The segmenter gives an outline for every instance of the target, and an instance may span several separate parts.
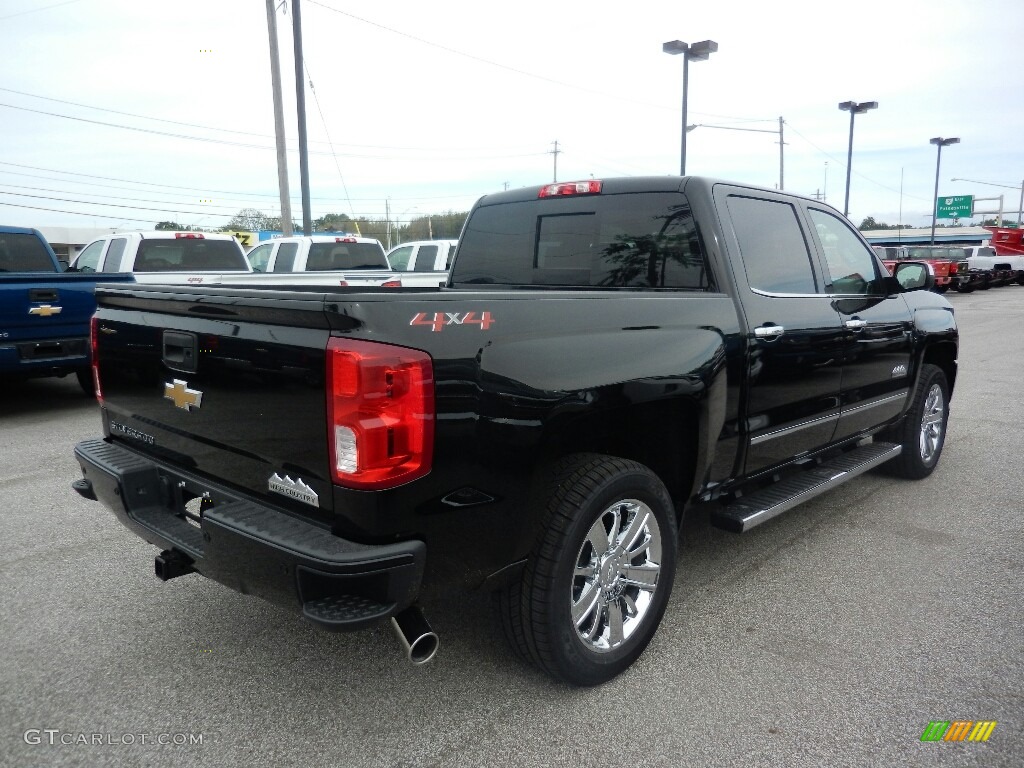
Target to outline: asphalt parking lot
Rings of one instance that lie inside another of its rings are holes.
[[[942,464],[931,478],[913,483],[871,473],[739,537],[711,528],[700,509],[684,524],[678,575],[665,621],[641,662],[618,679],[594,690],[553,683],[509,654],[485,595],[424,605],[442,643],[437,659],[419,668],[407,663],[388,627],[349,636],[324,633],[277,609],[193,575],[162,584],[152,574],[154,549],[121,527],[102,506],[78,498],[68,486],[80,474],[71,452],[76,441],[99,434],[98,410],[69,377],[6,388],[0,403],[0,765],[21,766],[453,766],[898,766],[1020,766],[1024,760],[1024,498],[1020,489],[1024,436],[1024,410],[1020,406],[1024,363],[1024,286],[951,296],[961,328],[960,369]],[[997,721],[986,743],[920,741],[930,721]]]

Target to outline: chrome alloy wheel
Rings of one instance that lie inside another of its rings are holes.
[[[943,391],[938,383],[933,383],[927,394],[924,405],[921,424],[919,443],[920,457],[925,464],[930,464],[934,459],[941,446],[943,435],[945,412],[945,405]]]
[[[603,653],[613,650],[630,637],[643,622],[652,605],[661,568],[662,548],[660,527],[650,507],[636,499],[625,499],[615,503],[598,516],[579,549],[571,586],[571,615],[578,636],[590,650]]]

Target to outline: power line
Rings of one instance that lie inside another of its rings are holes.
[[[164,184],[146,181],[140,181],[89,174],[79,173],[15,163],[0,161],[0,165],[44,171],[91,179],[96,179],[169,189],[185,190],[191,193],[201,192],[217,194],[277,198],[276,194],[199,188]],[[401,198],[409,200],[427,200],[425,201],[452,199],[462,199],[473,194],[461,194],[459,195],[427,196],[422,197],[408,196]],[[384,202],[385,198],[354,198],[360,202]],[[0,173],[8,173],[14,175],[24,175],[36,178],[46,178],[10,171],[0,170]],[[312,199],[320,201],[328,201],[334,198],[328,198],[320,197]],[[50,180],[59,181],[67,181],[59,178]]]

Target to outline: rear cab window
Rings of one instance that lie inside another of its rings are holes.
[[[698,233],[687,199],[681,192],[646,192],[558,197],[483,205],[474,210],[460,237],[459,258],[453,270],[452,285],[480,285],[711,290],[713,286]]]
[[[43,243],[34,234],[20,233],[0,233],[0,272],[55,272],[56,268],[50,255]]]
[[[175,239],[165,238],[143,239],[139,244],[133,271],[142,272],[181,271],[195,272],[248,271],[246,259],[236,240],[227,240],[184,237]]]
[[[311,243],[306,263],[306,271],[313,271],[379,269],[390,269],[382,246],[376,242],[342,242]]]

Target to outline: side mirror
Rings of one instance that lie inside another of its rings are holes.
[[[926,262],[905,261],[898,264],[894,267],[893,277],[900,287],[902,291],[931,290],[935,284],[934,272],[931,265]]]

